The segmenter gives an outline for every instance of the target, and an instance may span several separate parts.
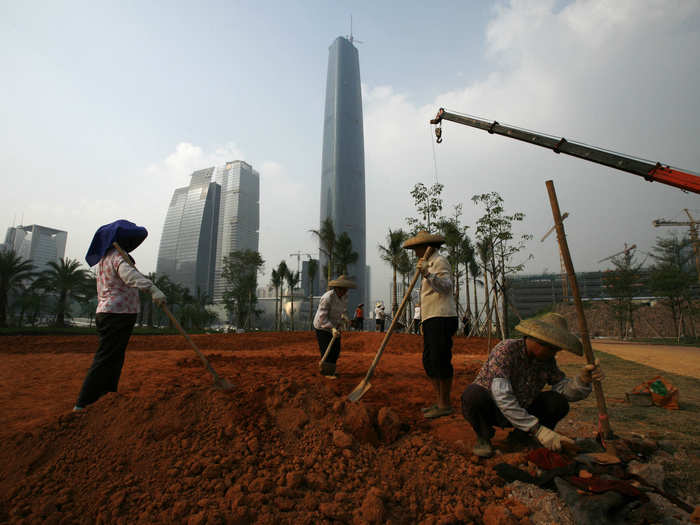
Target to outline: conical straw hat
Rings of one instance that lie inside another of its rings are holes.
[[[583,355],[583,350],[580,340],[568,330],[567,323],[564,317],[555,313],[548,313],[541,317],[523,320],[514,328],[527,336],[537,339],[558,347],[569,351],[580,356]]]
[[[418,232],[415,236],[410,238],[404,242],[402,246],[404,249],[411,248],[417,246],[423,245],[438,246],[442,245],[445,241],[444,236],[437,234],[431,234],[423,230]]]
[[[336,287],[345,288],[349,288],[353,289],[357,287],[354,281],[344,275],[340,275],[340,276],[333,280],[329,281],[328,286],[329,288]]]

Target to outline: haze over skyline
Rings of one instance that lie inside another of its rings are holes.
[[[625,242],[650,251],[657,236],[688,229],[652,228],[651,221],[661,217],[685,220],[682,208],[700,209],[698,196],[635,176],[448,122],[443,125],[444,143],[436,145],[428,122],[441,107],[572,139],[691,170],[700,171],[700,2],[643,1],[517,1],[507,2],[441,2],[438,6],[406,1],[400,7],[370,2],[163,2],[119,5],[95,2],[0,2],[0,65],[5,81],[0,86],[0,161],[4,182],[0,198],[0,227],[33,223],[68,231],[66,256],[82,261],[95,229],[121,217],[148,227],[150,237],[133,253],[142,272],[154,271],[163,223],[173,189],[187,185],[192,171],[243,159],[260,172],[260,251],[267,264],[259,284],[268,284],[270,270],[283,259],[296,270],[294,252],[319,253],[310,229],[318,228],[325,79],[329,46],[337,36],[348,34],[350,13],[359,49],[363,96],[367,214],[367,262],[372,268],[372,298],[389,300],[390,267],[379,260],[376,245],[384,242],[389,228],[406,227],[405,218],[415,213],[409,192],[416,182],[444,184],[445,214],[458,202],[464,205],[463,223],[473,226],[482,211],[471,204],[472,195],[496,190],[504,199],[506,212],[522,211],[527,216],[517,229],[535,235],[522,259],[532,253],[526,272],[560,271],[555,237],[538,242],[553,222],[544,182],[553,178],[562,210],[571,213],[565,224],[575,268],[579,271],[602,269],[595,261],[621,250]]]

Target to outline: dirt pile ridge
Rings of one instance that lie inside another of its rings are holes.
[[[528,523],[527,512],[510,497],[488,462],[479,462],[468,453],[470,432],[460,415],[431,422],[422,419],[419,408],[429,400],[430,387],[421,376],[418,337],[399,334],[373,381],[373,389],[357,404],[346,402],[346,396],[361,379],[381,338],[381,334],[346,334],[339,367],[343,375],[336,381],[321,380],[316,373],[317,352],[310,334],[254,334],[250,337],[198,336],[214,366],[237,385],[231,394],[215,390],[194,357],[184,351],[160,353],[169,342],[164,337],[138,338],[129,346],[130,377],[126,391],[106,395],[82,415],[64,414],[28,430],[3,431],[4,448],[0,456],[0,522],[23,523],[323,523],[479,523],[506,516],[510,523]],[[466,355],[486,350],[482,341],[456,340],[457,381],[466,384],[475,375],[479,360],[470,363]],[[147,359],[158,359],[159,376],[136,380],[135,374],[152,374]],[[88,343],[77,341],[60,347],[67,354],[74,343],[79,354]],[[42,345],[31,344],[32,351],[42,353]],[[513,454],[510,461],[521,462],[521,454]],[[458,408],[459,384],[453,401]],[[24,353],[20,347],[9,352]]]

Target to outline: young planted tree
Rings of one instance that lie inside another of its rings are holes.
[[[271,283],[275,290],[275,326],[276,330],[279,330],[279,305],[280,299],[279,294],[280,288],[282,284],[282,277],[277,269],[273,269],[271,273]]]
[[[347,232],[343,232],[336,240],[334,247],[334,260],[335,262],[337,275],[348,275],[348,266],[357,262],[360,255],[352,250],[352,241]]]
[[[422,183],[417,183],[411,191],[418,217],[407,217],[406,221],[411,231],[415,233],[421,230],[427,230],[430,234],[435,227],[443,206],[441,195],[444,186],[439,183],[435,183],[429,188]]]
[[[687,335],[687,318],[692,318],[692,302],[694,298],[693,284],[698,280],[692,263],[693,257],[690,238],[684,236],[680,238],[675,235],[664,238],[658,237],[652,255],[655,261],[651,269],[649,284],[652,291],[661,298],[660,302],[670,309],[677,338]]]
[[[620,338],[624,338],[626,334],[626,326],[629,324],[633,338],[635,336],[633,312],[641,306],[633,303],[633,298],[638,292],[641,285],[642,276],[641,272],[642,264],[634,262],[634,250],[630,250],[621,255],[610,259],[615,268],[603,274],[603,281],[607,288],[608,294],[613,298],[612,307],[614,317],[617,322]]]
[[[222,275],[226,285],[226,289],[223,295],[223,301],[231,318],[236,314],[238,327],[243,326],[250,315],[255,314],[255,305],[257,301],[256,291],[257,287],[257,276],[263,269],[264,261],[257,251],[245,250],[243,251],[235,251],[224,257]]]
[[[478,279],[481,273],[480,267],[476,259],[476,250],[474,250],[474,255],[469,262],[469,272],[472,278],[473,286],[474,310],[474,314],[473,325],[476,329],[478,334],[479,316],[479,310],[477,294],[477,284],[482,282]]]
[[[325,268],[327,271],[327,281],[332,280],[333,276],[335,248],[336,239],[336,235],[332,219],[329,217],[322,221],[321,226],[319,230],[310,230],[311,233],[318,238],[320,252],[328,258],[328,263]]]
[[[401,258],[401,254],[405,251],[402,247],[403,242],[409,237],[402,229],[392,231],[390,228],[386,240],[386,246],[378,245],[379,254],[381,259],[391,265],[393,272],[392,307],[392,315],[395,315],[398,309],[397,284],[397,273]]]
[[[486,323],[487,336],[490,338],[492,330],[492,314],[490,301],[489,297],[490,293],[488,275],[488,264],[490,259],[492,242],[487,238],[482,238],[477,243],[477,251],[480,261],[479,265],[482,272],[484,285],[484,300],[486,315],[485,323]]]
[[[403,249],[398,261],[397,270],[401,276],[402,288],[405,292],[407,290],[411,275],[415,268],[415,263],[412,259],[413,251]],[[409,295],[409,300],[407,306],[404,310],[404,320],[407,330],[411,323],[411,320],[413,316],[413,310],[411,298]]]
[[[48,269],[44,270],[39,276],[37,285],[48,292],[52,292],[57,294],[55,325],[59,327],[65,327],[65,317],[70,314],[68,307],[68,303],[70,299],[80,299],[84,298],[87,286],[86,282],[89,277],[88,271],[81,267],[81,263],[77,260],[67,258],[63,258],[58,261],[50,261],[47,263]]]
[[[289,273],[289,269],[284,259],[278,265],[277,269],[277,273],[279,277],[280,281],[280,300],[278,306],[278,330],[282,331],[282,316],[283,310],[284,288],[284,283]]]
[[[442,233],[445,239],[444,245],[447,252],[446,257],[451,268],[452,280],[454,284],[453,294],[455,302],[455,308],[459,315],[460,308],[459,300],[460,292],[460,282],[461,278],[460,265],[462,261],[462,252],[461,254],[462,243],[468,227],[461,224],[460,217],[462,213],[462,205],[459,204],[454,207],[454,215],[449,218],[443,218],[438,221],[437,227]]]
[[[294,290],[298,284],[300,280],[300,275],[298,271],[297,272],[291,271],[292,272],[287,272],[286,277],[287,284],[289,288],[290,294],[290,304],[291,308],[290,313],[291,327],[291,331],[294,331]]]
[[[313,306],[314,284],[315,278],[318,271],[318,260],[314,259],[310,259],[307,264],[307,274],[309,281],[309,329],[313,331],[313,321],[314,313]]]
[[[475,259],[475,250],[471,240],[468,235],[464,232],[459,248],[459,262],[464,266],[465,298],[466,306],[465,310],[467,317],[471,322],[472,315],[470,296],[469,271],[470,263]]]
[[[29,280],[35,276],[34,270],[34,266],[31,261],[22,259],[13,249],[0,249],[0,327],[7,326],[8,299],[10,294],[18,288],[24,280]]]

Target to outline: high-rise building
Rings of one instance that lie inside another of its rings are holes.
[[[352,242],[353,251],[358,253],[358,260],[349,267],[349,273],[357,283],[357,289],[349,292],[348,299],[350,307],[354,308],[358,303],[368,303],[365,272],[366,252],[366,219],[363,118],[358,49],[352,44],[352,38],[338,37],[329,48],[323,139],[320,222],[331,217],[337,235],[347,232]],[[328,258],[320,252],[320,271],[322,292],[327,286],[327,276],[322,270],[328,263]]]
[[[235,161],[219,167],[213,167],[193,172],[189,186],[176,189],[167,212],[160,244],[156,272],[167,275],[173,281],[188,288],[193,295],[198,289],[212,298],[215,303],[221,302],[226,286],[221,276],[224,257],[237,250],[258,250],[259,221],[259,174],[248,164],[242,161]]]
[[[36,225],[11,227],[7,229],[5,240],[5,247],[13,250],[24,259],[32,261],[36,271],[41,271],[47,269],[47,263],[51,261],[57,262],[64,257],[68,232],[47,227]]]

